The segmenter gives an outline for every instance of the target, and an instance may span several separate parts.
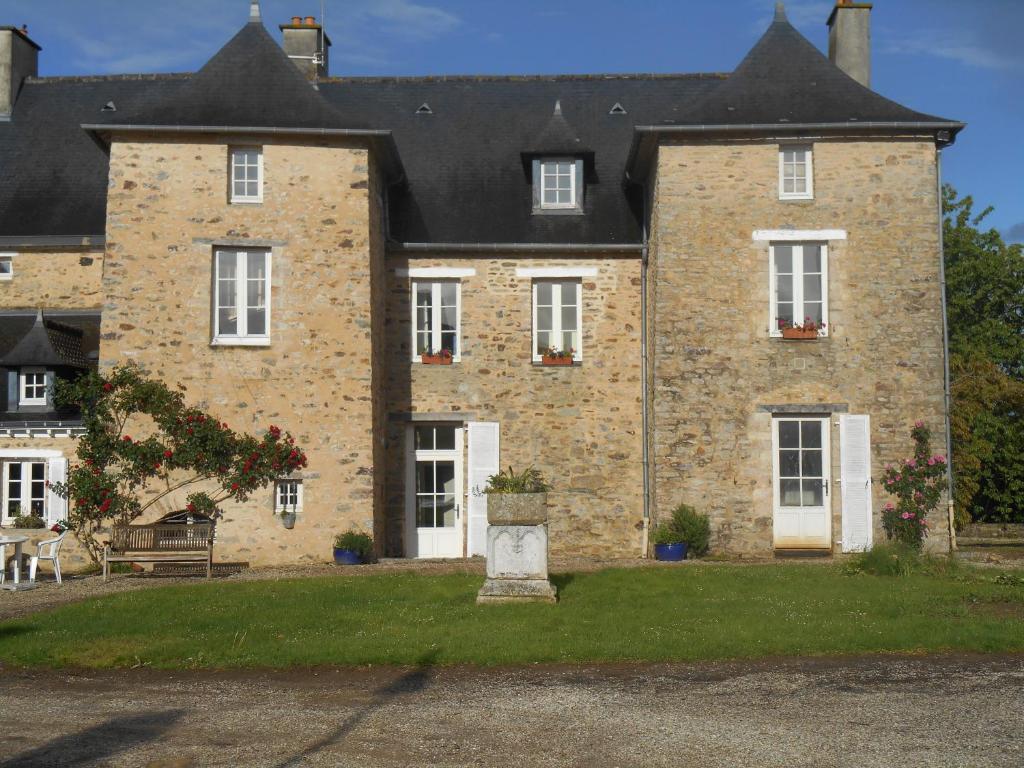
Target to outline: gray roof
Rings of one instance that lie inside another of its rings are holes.
[[[44,317],[42,310],[34,315],[23,313],[0,316],[0,365],[11,368],[26,366],[64,367],[85,369],[90,367],[89,353],[98,350],[98,338],[100,319],[99,314],[77,314],[58,319],[50,316]]]
[[[958,131],[960,124],[910,110],[859,85],[832,64],[780,14],[732,75],[713,74],[504,77],[329,78],[313,89],[260,23],[248,23],[195,75],[28,79],[21,92],[10,123],[0,123],[0,163],[6,178],[0,189],[0,246],[41,237],[104,236],[108,154],[103,131],[173,127],[179,130],[258,127],[282,131],[359,132],[380,143],[391,180],[404,180],[390,194],[390,238],[401,243],[637,244],[641,237],[641,194],[632,184],[661,132],[749,131],[774,134],[806,125],[851,127],[862,132]],[[530,182],[523,156],[541,150],[587,156],[587,179],[582,216],[534,215]],[[627,114],[609,114],[617,102]],[[416,111],[427,102],[430,114]],[[562,115],[552,115],[557,101]]]

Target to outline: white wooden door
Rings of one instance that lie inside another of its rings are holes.
[[[416,425],[408,431],[407,472],[407,527],[406,549],[408,556],[422,558],[457,558],[463,556],[463,471],[462,462],[463,428],[452,425]]]
[[[467,424],[468,482],[467,511],[467,556],[486,556],[487,516],[487,496],[484,492],[489,478],[500,470],[499,440],[500,432],[499,424],[495,422],[472,422]]]
[[[842,519],[842,552],[866,551],[872,547],[872,501],[871,492],[870,417],[866,415],[840,415],[840,448]]]
[[[774,548],[779,549],[831,549],[830,459],[829,419],[813,417],[774,418],[773,435]]]

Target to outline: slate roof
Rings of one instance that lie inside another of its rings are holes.
[[[390,193],[390,238],[400,243],[454,243],[601,244],[635,246],[641,240],[640,190],[629,184],[660,132],[771,128],[772,134],[806,123],[892,131],[894,126],[944,126],[954,135],[960,124],[912,111],[863,87],[835,67],[780,14],[733,74],[516,77],[332,78],[321,81],[317,91],[307,82],[260,23],[248,23],[196,75],[29,79],[22,89],[10,123],[0,123],[0,164],[6,179],[0,187],[0,247],[40,236],[104,236],[107,160],[106,147],[81,126],[272,126],[285,130],[364,130],[394,137],[385,154],[397,147],[393,178],[405,177]],[[583,215],[534,215],[530,182],[522,161],[531,151],[573,143],[589,162]],[[627,114],[608,114],[620,102]],[[431,105],[429,115],[416,112],[423,103]],[[552,115],[558,101],[562,117]]]
[[[16,313],[0,315],[0,366],[10,367],[31,366],[86,368],[91,366],[90,353],[98,352],[100,319],[99,313],[86,313],[63,315],[56,317],[39,311],[35,313]]]

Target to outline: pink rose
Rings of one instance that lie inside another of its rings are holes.
[[[904,512],[901,514],[901,518],[907,520],[905,519],[909,519],[910,515],[908,514],[910,513]]]

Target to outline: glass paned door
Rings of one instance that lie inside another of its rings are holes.
[[[778,549],[826,549],[831,547],[831,530],[829,418],[775,418],[773,428],[774,547]]]
[[[463,557],[462,428],[448,425],[418,425],[410,429],[408,459],[409,468],[407,493],[409,512],[407,516],[407,555],[415,557],[426,558]]]

